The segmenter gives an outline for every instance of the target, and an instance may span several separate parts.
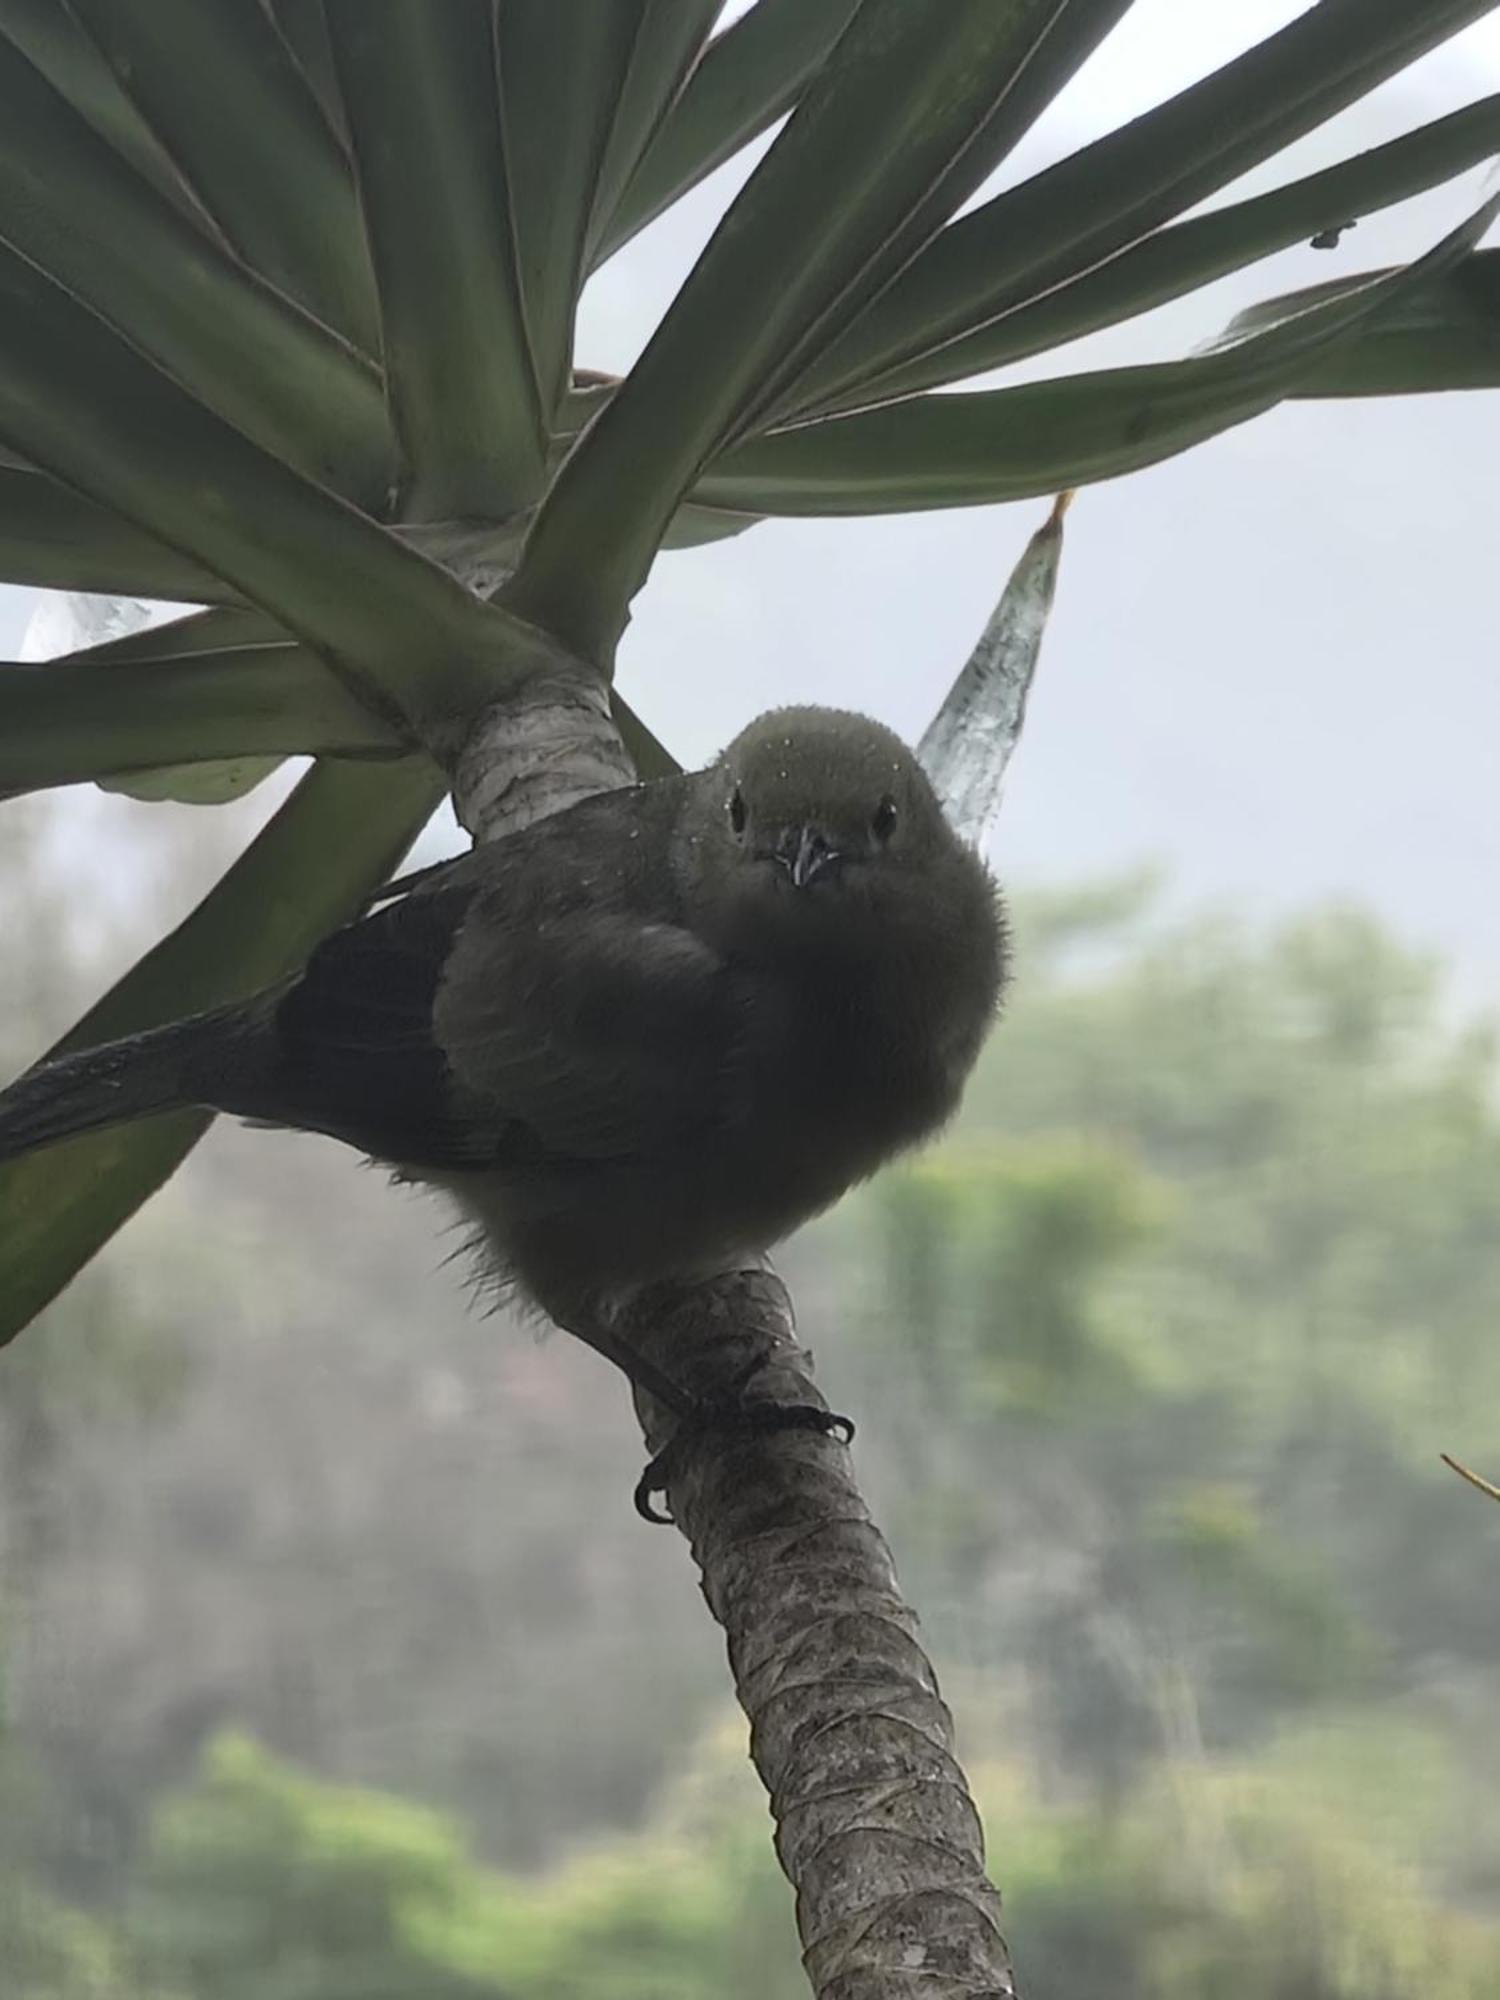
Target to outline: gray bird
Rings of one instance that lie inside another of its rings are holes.
[[[477,1223],[492,1274],[524,1299],[603,1349],[657,1394],[671,1389],[607,1339],[611,1305],[647,1283],[709,1275],[766,1249],[951,1116],[998,1006],[1006,942],[996,889],[976,854],[954,834],[922,769],[896,735],[865,717],[812,707],[762,715],[707,769],[593,797],[427,874],[413,888],[320,944],[300,974],[256,997],[37,1067],[0,1096],[0,1159],[95,1128],[191,1104],[334,1137],[393,1167],[402,1179],[447,1189]]]

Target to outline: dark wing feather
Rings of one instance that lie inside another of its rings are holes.
[[[678,925],[593,909],[556,920],[516,949],[498,950],[490,927],[476,924],[463,935],[436,1001],[435,1026],[455,1087],[474,1103],[498,1108],[525,1127],[543,1153],[582,1160],[649,1156],[690,1144],[731,1114],[740,1003],[738,982],[712,948]]]
[[[450,1099],[445,1062],[432,1037],[433,1002],[442,974],[477,889],[473,880],[461,874],[456,881],[422,888],[328,938],[313,953],[299,980],[286,991],[273,1016],[274,1060],[264,1086],[269,1102],[241,1107],[251,1114],[336,1136],[379,1156],[413,1163],[466,1165],[481,1139],[467,1128]]]
[[[262,1101],[228,1108],[331,1134],[402,1165],[455,1169],[521,1163],[539,1156],[593,1160],[650,1154],[691,1142],[731,1113],[741,999],[738,980],[711,949],[677,922],[669,850],[676,793],[670,781],[593,799],[465,858],[322,944],[275,1011],[276,1064]]]

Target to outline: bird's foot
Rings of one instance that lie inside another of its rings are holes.
[[[745,1401],[732,1394],[721,1399],[699,1403],[682,1421],[668,1444],[652,1457],[637,1483],[633,1494],[635,1509],[645,1521],[660,1525],[672,1525],[673,1515],[652,1505],[656,1497],[666,1493],[678,1471],[684,1451],[709,1431],[735,1435],[765,1435],[784,1430],[809,1430],[837,1437],[846,1444],[852,1441],[856,1427],[851,1419],[818,1405],[757,1400]]]

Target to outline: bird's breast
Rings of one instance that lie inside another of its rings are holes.
[[[813,977],[784,983],[753,1076],[748,1110],[758,1147],[782,1154],[781,1165],[790,1182],[827,1182],[828,1199],[943,1123],[953,1110],[961,1080],[944,1058],[935,1024],[942,1012],[942,997],[918,978],[901,979],[888,966],[853,978]]]
[[[687,1120],[677,1143],[633,1158],[520,1162],[491,1187],[484,1176],[456,1177],[449,1183],[479,1220],[493,1254],[531,1296],[547,1303],[577,1292],[606,1292],[641,1282],[702,1276],[773,1246],[899,1152],[928,1134],[951,1114],[962,1078],[938,1057],[922,1006],[889,983],[817,981],[757,982],[745,996],[743,1036],[724,1100],[710,1117]]]

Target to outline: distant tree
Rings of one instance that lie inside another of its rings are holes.
[[[344,1993],[377,2000],[693,2000],[793,2000],[804,1984],[784,1921],[785,1898],[730,1742],[701,1747],[642,1832],[588,1848],[538,1877],[507,1876],[476,1865],[449,1824],[398,1799],[313,1781],[237,1738],[213,1748],[196,1782],[165,1803],[113,1948],[146,1992],[197,2000],[323,2000]],[[1026,1970],[1037,1991],[1105,2000],[1198,2000],[1206,1991],[1231,1991],[1238,2000],[1356,2000],[1486,2000],[1500,1974],[1500,1925],[1435,1898],[1411,1860],[1433,1833],[1428,1801],[1443,1765],[1437,1743],[1360,1718],[1321,1742],[1295,1736],[1252,1765],[1165,1759],[1131,1795],[1130,1810],[1114,1820],[1051,1798],[1015,1766],[977,1767],[979,1801],[1011,1834],[1015,1899],[1027,1933]]]
[[[1227,1753],[1307,1715],[1424,1688],[1482,1769],[1496,1722],[1491,1665],[1500,1646],[1500,1606],[1474,1583],[1490,1562],[1496,1522],[1443,1472],[1439,1451],[1483,1436],[1500,1398],[1500,1359],[1492,1336],[1500,1257],[1488,1219],[1500,1197],[1496,1024],[1456,1016],[1435,966],[1350,909],[1302,917],[1265,937],[1220,919],[1162,922],[1138,885],[1022,905],[1019,950],[1028,969],[954,1141],[871,1188],[835,1227],[900,1478],[883,1494],[899,1548],[947,1653],[1027,1663],[1056,1754],[1081,1778],[1115,1791],[1162,1754]]]

